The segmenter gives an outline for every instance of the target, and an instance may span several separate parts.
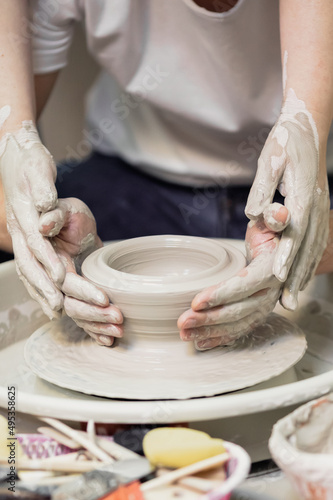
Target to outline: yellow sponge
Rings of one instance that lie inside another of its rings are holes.
[[[204,459],[226,452],[222,439],[211,438],[207,433],[187,428],[167,427],[164,428],[157,428],[148,432],[144,438],[143,443],[144,454],[153,465],[174,468],[183,467]]]

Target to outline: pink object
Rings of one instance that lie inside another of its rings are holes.
[[[202,497],[200,497],[200,500],[230,500],[232,491],[238,486],[247,478],[250,468],[251,463],[250,458],[246,451],[241,447],[235,444],[225,441],[224,440],[224,445],[230,456],[230,458],[227,464],[227,478],[221,485]]]
[[[18,440],[24,452],[28,457],[30,459],[41,459],[53,457],[60,455],[69,453],[74,450],[64,445],[59,443],[55,440],[43,435],[39,434],[16,434]]]

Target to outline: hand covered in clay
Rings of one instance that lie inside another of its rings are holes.
[[[280,241],[280,234],[288,225],[290,217],[287,209],[282,205],[275,203],[268,206],[264,212],[263,216],[254,221],[249,222],[246,235],[247,258],[249,265],[239,272],[238,275],[226,281],[200,292],[192,301],[191,308],[180,316],[178,323],[182,340],[187,341],[194,341],[197,350],[205,350],[222,345],[230,345],[236,340],[264,322],[268,314],[272,312],[281,294],[282,284],[273,274],[273,268]]]
[[[57,193],[54,183],[56,176],[56,167],[50,154],[40,141],[38,134],[32,122],[23,122],[22,128],[15,132],[3,136],[0,143],[0,166],[6,204],[7,226],[12,239],[17,271],[20,278],[33,298],[39,302],[44,312],[51,318],[57,316],[57,311],[61,311],[63,304],[63,295],[59,289],[65,277],[65,268],[48,240],[39,233],[39,220],[40,214],[54,208],[57,201]]]
[[[261,219],[266,207],[271,203],[277,187],[285,199],[285,204],[291,216],[290,223],[283,233],[274,261],[273,273],[281,283],[285,282],[280,303],[287,309],[294,310],[297,306],[298,292],[304,289],[313,275],[326,247],[329,228],[329,198],[326,173],[325,154],[319,155],[319,142],[316,125],[311,115],[306,108],[304,102],[298,99],[290,88],[280,116],[269,136],[259,159],[257,174],[250,193],[246,209],[247,216],[254,221]]]
[[[95,220],[91,212],[83,202],[75,198],[59,199],[55,209],[40,216],[39,227],[41,234],[51,239],[52,244],[58,256],[64,264],[66,269],[66,275],[61,289],[65,296],[64,301],[65,312],[82,328],[101,345],[111,346],[115,337],[122,337],[122,328],[121,324],[123,320],[121,313],[115,306],[111,305],[105,292],[94,285],[78,274],[84,259],[93,251],[102,246],[102,242],[97,235]]]

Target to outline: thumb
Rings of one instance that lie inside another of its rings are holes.
[[[245,213],[248,218],[252,220],[257,220],[263,213],[265,209],[272,201],[280,179],[280,172],[277,171],[273,173],[273,170],[271,166],[271,149],[269,146],[265,146],[263,151],[258,161],[258,165],[257,172],[248,197]]]
[[[277,202],[270,204],[264,209],[263,215],[265,224],[267,228],[274,232],[279,233],[283,231],[288,225],[290,221],[291,216],[289,210],[283,205]]]
[[[58,204],[56,208],[48,212],[41,214],[39,221],[39,230],[42,235],[46,237],[53,237],[59,234],[59,233],[66,223],[67,219],[67,210],[58,200]]]

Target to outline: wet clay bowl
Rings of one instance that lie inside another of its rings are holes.
[[[302,498],[306,500],[333,500],[333,393],[327,396],[307,403],[277,422],[274,426],[269,443],[269,449],[274,459],[290,480]]]
[[[176,323],[179,315],[189,308],[195,295],[205,288],[232,277],[245,266],[245,256],[228,242],[191,237],[165,235],[134,239],[110,244],[90,255],[83,263],[82,270],[85,277],[106,291],[111,301],[122,311],[124,318],[124,334],[110,349],[99,345],[68,317],[44,325],[31,336],[25,346],[25,358],[32,371],[44,380],[68,389],[109,398],[117,398],[133,400],[150,400],[185,399],[193,397],[210,396],[248,387],[278,375],[292,366],[303,356],[306,346],[304,335],[297,326],[282,317],[272,314],[264,325],[231,346],[220,346],[208,351],[196,351],[193,342],[182,342]]]
[[[125,317],[124,328],[126,338],[130,335],[179,336],[176,319],[189,308],[192,300],[198,292],[233,276],[245,266],[246,262],[244,255],[229,244],[197,237],[162,235],[129,239],[97,250],[84,261],[82,268],[83,275],[89,280],[106,291],[112,303],[119,307]]]

